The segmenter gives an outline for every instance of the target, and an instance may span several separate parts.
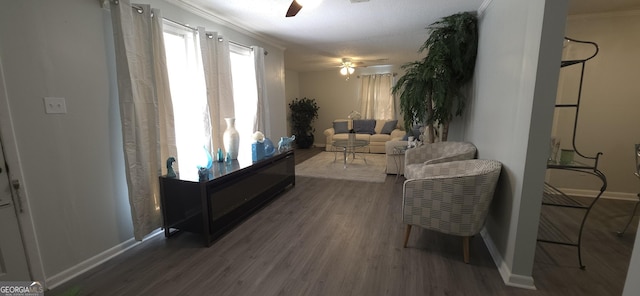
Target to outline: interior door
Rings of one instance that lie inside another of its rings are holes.
[[[31,280],[29,273],[26,257],[15,208],[10,187],[10,183],[1,143],[0,144],[0,282],[5,281],[27,281]]]

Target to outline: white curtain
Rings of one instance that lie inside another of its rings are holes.
[[[205,127],[210,129],[208,135],[210,139],[208,147],[213,156],[214,149],[223,146],[223,135],[226,125],[224,118],[230,117],[234,117],[234,106],[230,59],[229,44],[228,40],[224,39],[217,32],[206,32],[204,28],[199,27],[198,30],[199,35],[203,66],[207,91],[208,114],[205,114]]]
[[[111,11],[115,45],[119,101],[122,126],[126,173],[135,239],[139,240],[162,225],[162,218],[160,210],[158,177],[162,174],[165,160],[170,156],[176,156],[175,134],[173,123],[173,115],[165,57],[161,16],[158,10],[151,10],[149,5],[135,5],[134,9],[128,0],[120,0],[118,4],[111,3]]]
[[[256,121],[252,130],[261,131],[267,136],[271,136],[271,119],[269,116],[269,102],[267,96],[267,89],[265,75],[264,58],[266,54],[264,48],[257,46],[251,46],[253,53],[253,59],[255,60],[256,68],[256,84],[258,88],[258,111],[256,115]]]
[[[376,74],[372,75],[361,75],[360,102],[360,112],[363,118],[370,119],[395,119],[396,117],[395,106],[391,90],[393,83],[393,76],[390,74]]]

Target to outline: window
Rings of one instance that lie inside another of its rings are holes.
[[[361,78],[360,99],[361,113],[364,118],[379,119],[396,119],[394,100],[391,91],[393,84],[393,76],[390,74],[373,74],[371,75],[362,75]]]
[[[197,178],[197,166],[203,164],[206,154],[204,153],[205,135],[204,117],[207,106],[206,89],[202,67],[197,36],[194,31],[174,25],[169,22],[164,22],[164,36],[165,49],[173,106],[177,149],[178,153],[177,157],[178,171],[185,178]]]
[[[240,142],[238,158],[251,159],[251,144],[253,141],[252,136],[254,132],[254,123],[256,119],[258,99],[257,94],[257,87],[253,51],[249,48],[230,43],[230,51],[231,67],[233,86],[234,106],[236,122],[236,129],[240,136]]]
[[[164,21],[164,39],[166,56],[174,114],[177,151],[177,163],[181,178],[197,179],[197,167],[205,165],[207,160],[204,146],[210,141],[206,136],[206,132],[209,127],[204,125],[210,121],[204,119],[208,116],[207,107],[207,94],[198,36],[195,31]],[[240,137],[238,158],[251,159],[251,149],[252,137],[257,111],[257,89],[253,51],[249,48],[230,43],[230,58],[235,117],[235,125]],[[220,142],[217,147],[223,147]]]

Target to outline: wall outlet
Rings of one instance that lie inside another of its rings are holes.
[[[67,113],[65,98],[51,97],[45,97],[44,99],[45,111],[46,114],[63,114]]]

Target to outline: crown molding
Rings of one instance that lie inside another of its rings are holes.
[[[492,2],[494,0],[484,0],[479,7],[477,11],[478,18],[480,18],[481,17]]]
[[[283,51],[287,48],[278,41],[274,40],[275,38],[254,32],[252,29],[239,25],[226,18],[214,14],[208,10],[200,6],[185,2],[184,0],[179,0],[175,1],[163,0],[166,2],[177,6],[187,11],[195,14],[206,19],[214,22],[237,31],[257,40],[268,44],[274,47]]]

